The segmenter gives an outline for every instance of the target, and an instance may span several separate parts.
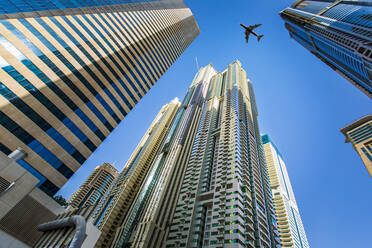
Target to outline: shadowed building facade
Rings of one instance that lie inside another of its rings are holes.
[[[368,115],[356,121],[341,129],[341,132],[345,135],[346,139],[345,142],[351,143],[358,154],[361,158],[370,176],[372,177],[372,115]]]
[[[116,231],[113,247],[233,247],[272,248],[280,247],[267,171],[264,160],[257,120],[257,111],[252,86],[237,60],[224,71],[219,73],[210,65],[200,69],[189,88],[169,131],[158,151],[137,195],[125,217]]]
[[[281,154],[276,146],[267,134],[261,137],[270,181],[270,185],[273,196],[274,207],[276,215],[276,219],[280,236],[281,246],[291,248],[309,248],[308,240],[307,239],[293,191],[286,167]]]
[[[199,29],[191,12],[181,0],[136,1],[122,0],[43,1],[9,0],[0,2],[0,150],[7,155],[20,146],[28,155],[19,164],[39,179],[38,187],[51,196],[55,194],[111,132],[191,43],[199,33]]]
[[[290,7],[279,13],[285,22],[285,26],[289,32],[290,36],[316,56],[333,69],[339,73],[369,97],[372,98],[372,5],[371,1],[362,0],[356,1],[350,1],[342,0],[338,1],[330,0],[298,0]]]
[[[115,183],[99,206],[94,218],[94,223],[99,229],[102,232],[95,247],[109,247],[116,244],[112,244],[120,226],[120,223],[124,220],[143,181],[165,137],[169,130],[173,120],[180,106],[180,103],[177,98],[163,107],[154,120],[127,162]]]
[[[89,207],[93,205],[98,204],[112,184],[119,175],[118,170],[112,165],[108,163],[104,163],[103,165],[96,167],[83,184],[79,188],[71,197],[68,202],[69,205],[75,208]]]

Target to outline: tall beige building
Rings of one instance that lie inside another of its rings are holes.
[[[372,177],[372,113],[344,127],[341,131],[345,136],[346,138],[345,142],[350,142],[361,158],[370,176]]]
[[[182,0],[96,0],[63,1],[47,0],[39,1],[17,0],[0,1],[0,151],[8,155],[19,146],[29,155],[17,163],[39,179],[38,187],[49,195],[54,195],[123,119],[199,34],[199,29],[191,11]]]
[[[117,229],[113,230],[115,237],[111,247],[141,247],[145,248],[172,247],[209,247],[213,248],[224,247],[279,248],[279,241],[268,177],[263,155],[257,120],[257,110],[252,86],[239,61],[235,61],[222,72],[218,72],[209,64],[198,71],[187,92],[169,131],[161,145],[134,200],[122,219],[117,219]]]
[[[83,184],[79,188],[71,197],[68,202],[69,205],[75,208],[79,208],[91,206],[97,204],[103,197],[112,184],[119,175],[118,170],[112,165],[108,163],[104,163],[103,165],[96,167]]]
[[[95,247],[110,247],[112,244],[118,228],[126,216],[147,173],[165,137],[180,106],[180,103],[177,98],[168,104],[163,106],[153,122],[125,165],[123,170],[104,200],[100,205],[94,218],[94,223],[102,233]]]
[[[279,231],[281,247],[296,248],[308,248],[310,247],[307,239],[302,221],[288,174],[287,169],[281,154],[268,135],[266,134],[261,137],[270,181],[270,187],[272,192],[277,224]]]

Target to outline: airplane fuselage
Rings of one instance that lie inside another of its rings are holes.
[[[247,44],[249,39],[250,34],[252,34],[257,37],[258,43],[260,40],[263,36],[264,35],[259,35],[253,31],[256,28],[260,27],[263,24],[257,24],[250,26],[248,26],[248,27],[242,24],[239,25],[242,26],[245,30],[245,37]]]
[[[249,32],[256,36],[257,38],[258,36],[254,31],[243,24],[239,24]]]

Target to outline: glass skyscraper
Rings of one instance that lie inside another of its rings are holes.
[[[172,122],[171,126],[149,168],[138,192],[132,203],[123,201],[122,205],[128,209],[115,219],[116,223],[110,234],[114,237],[111,247],[237,247],[264,248],[278,248],[280,245],[270,187],[267,168],[265,164],[257,120],[257,109],[252,85],[238,60],[222,72],[218,72],[210,65],[200,69],[190,86]],[[100,229],[101,218],[98,213],[96,223]],[[102,213],[107,208],[104,204]],[[123,191],[119,194],[127,194]]]
[[[301,248],[310,248],[299,211],[293,191],[285,163],[281,154],[276,146],[267,134],[261,137],[270,181],[270,185],[272,192],[277,224],[279,230],[281,245],[282,247]]]
[[[285,22],[285,26],[289,32],[291,37],[332,68],[357,87],[369,97],[372,98],[372,5],[371,1],[361,0],[354,1],[314,0],[298,0],[290,7],[279,13]]]
[[[38,187],[48,194],[53,195],[59,190],[81,165],[149,90],[162,75],[192,42],[199,33],[199,29],[191,12],[181,0],[130,1],[126,0],[57,0],[1,0],[0,5],[0,151],[7,154],[20,147],[29,155],[18,163],[40,180]]]

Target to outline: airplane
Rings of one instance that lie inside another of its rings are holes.
[[[253,30],[258,27],[262,25],[263,24],[256,24],[248,27],[242,24],[240,24],[245,30],[245,38],[247,43],[248,43],[249,37],[249,36],[251,33],[257,37],[258,43],[260,40],[264,35],[257,35]]]

